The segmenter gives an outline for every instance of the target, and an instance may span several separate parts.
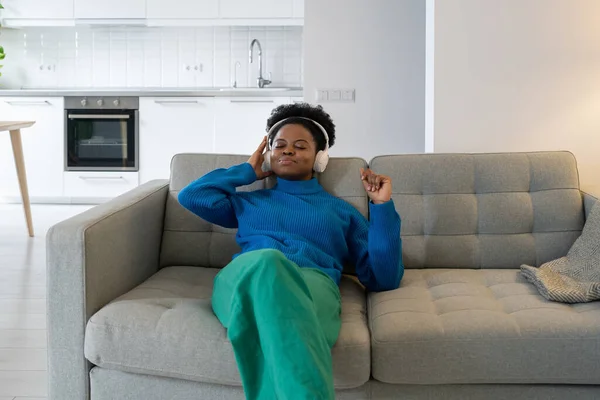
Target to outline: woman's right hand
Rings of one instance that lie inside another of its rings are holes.
[[[248,162],[253,168],[257,176],[257,180],[261,180],[273,174],[273,171],[263,172],[262,167],[264,160],[264,154],[267,144],[267,136],[265,136],[260,144],[256,150],[251,156]]]

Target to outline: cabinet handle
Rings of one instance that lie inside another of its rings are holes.
[[[274,101],[272,100],[233,100],[233,99],[229,101],[232,103],[274,103]]]
[[[47,101],[7,101],[5,102],[11,105],[17,105],[15,106],[22,105],[42,105],[47,106],[51,105],[51,103]]]
[[[198,104],[198,101],[196,100],[155,100],[155,103],[158,104]]]
[[[120,176],[111,176],[107,177],[95,176],[79,176],[79,179],[86,180],[124,180],[124,177]]]

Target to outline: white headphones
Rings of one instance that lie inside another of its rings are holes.
[[[287,120],[300,118],[313,122],[321,131],[325,139],[325,149],[318,152],[313,167],[313,171],[320,173],[326,170],[329,159],[328,151],[329,147],[328,133],[321,124],[309,118],[303,117],[290,117],[282,120],[273,125],[267,133],[267,137],[270,138],[271,134]],[[266,172],[271,170],[271,143],[269,138],[268,140],[268,149],[264,156],[264,161],[261,169]]]

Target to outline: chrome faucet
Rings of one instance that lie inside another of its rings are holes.
[[[250,45],[249,55],[249,59],[250,63],[253,63],[253,55],[255,42],[258,46],[258,54],[259,72],[259,76],[257,79],[257,84],[259,88],[263,88],[265,86],[270,84],[272,80],[264,79],[262,75],[262,47],[260,43],[257,39],[253,39]]]

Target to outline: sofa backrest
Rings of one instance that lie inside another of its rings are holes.
[[[380,156],[371,160],[371,168],[378,173],[389,175],[393,181],[393,199],[402,220],[403,260],[407,268],[518,268],[522,263],[537,266],[545,262],[565,255],[581,232],[584,222],[584,213],[575,158],[570,152],[538,152],[534,153],[473,154],[431,154]]]
[[[177,200],[178,193],[192,181],[217,168],[225,168],[248,161],[249,156],[235,155],[200,154],[178,154],[172,159],[171,168],[170,189],[166,204],[164,230],[161,251],[161,267],[179,265],[213,267],[224,267],[240,249],[235,240],[236,229],[227,229],[208,223],[182,207]],[[368,213],[368,199],[359,177],[359,168],[366,168],[366,161],[359,158],[331,158],[326,171],[317,177],[322,186],[329,192],[351,203],[366,217]],[[270,187],[274,184],[274,180],[268,179],[237,189],[242,191],[254,190]],[[352,266],[346,266],[346,272],[352,273]]]

